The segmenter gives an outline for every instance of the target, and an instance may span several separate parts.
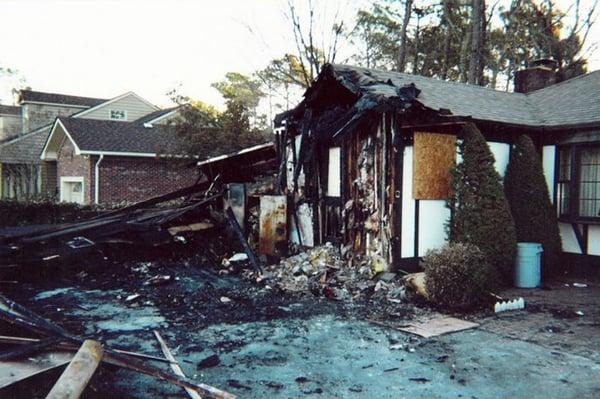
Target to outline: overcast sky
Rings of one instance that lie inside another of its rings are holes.
[[[37,90],[106,98],[110,98],[128,91],[133,91],[159,105],[170,105],[165,92],[181,84],[185,94],[209,103],[221,104],[220,96],[209,84],[221,79],[228,70],[249,73],[265,66],[269,60],[293,50],[293,41],[288,22],[284,19],[285,0],[4,0],[0,0],[0,66],[18,69],[28,85]],[[332,17],[338,8],[344,18],[351,19],[359,4],[369,4],[367,0],[317,0],[321,14]],[[0,84],[0,101],[11,104],[11,98],[6,91],[13,82],[4,79]],[[600,69],[600,57],[597,51],[590,64],[591,70]],[[597,25],[593,37],[600,37],[600,30]]]

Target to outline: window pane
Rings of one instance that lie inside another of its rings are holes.
[[[579,215],[585,217],[600,217],[600,147],[596,147],[582,148],[581,153],[579,195]]]
[[[569,183],[559,183],[558,186],[558,193],[557,193],[559,209],[559,216],[568,215],[569,213],[569,198],[570,200],[569,191]]]
[[[560,149],[559,156],[559,181],[569,181],[571,174],[571,148],[564,148]]]

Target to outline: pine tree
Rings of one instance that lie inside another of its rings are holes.
[[[454,168],[451,183],[451,194],[447,204],[452,213],[448,225],[449,241],[473,244],[482,250],[493,269],[491,286],[498,286],[509,283],[513,277],[513,270],[516,251],[516,234],[515,227],[508,203],[503,190],[500,177],[494,167],[494,158],[484,138],[474,124],[467,124],[462,131],[463,140],[459,148],[463,160]]]
[[[523,134],[517,141],[512,153],[505,177],[505,191],[515,223],[518,242],[538,242],[542,244],[544,250],[543,257],[543,275],[547,277],[557,273],[560,267],[561,242],[556,213],[551,203],[548,188],[543,173],[542,165],[531,138]]]

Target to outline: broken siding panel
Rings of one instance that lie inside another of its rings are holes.
[[[559,229],[563,248],[563,252],[578,254],[582,253],[574,231],[572,225],[568,223],[559,223]]]
[[[299,157],[301,141],[302,139],[301,135],[297,135],[291,140],[294,140],[293,145],[288,145],[286,153],[286,168],[287,188],[289,192],[293,192],[294,188],[294,175],[297,161]],[[303,168],[301,168],[299,176],[297,180],[297,187],[299,193],[303,193],[305,184],[305,176]]]
[[[421,132],[414,132],[413,177],[413,199],[420,199],[439,200],[448,198],[451,170],[454,165],[456,157],[456,136],[433,133]]]
[[[287,245],[287,200],[286,196],[274,196],[266,195],[260,197],[260,214],[259,237],[259,252],[262,254],[277,256],[282,256],[286,253]]]
[[[303,203],[297,206],[297,213],[299,228],[297,228],[293,217],[290,221],[290,240],[292,243],[299,244],[301,240],[302,245],[310,247],[314,246],[313,213],[313,209],[308,203]]]

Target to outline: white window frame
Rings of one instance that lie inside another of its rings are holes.
[[[65,202],[64,195],[64,183],[72,183],[81,182],[82,184],[82,202],[79,203],[81,204],[85,204],[85,190],[84,177],[82,176],[61,176],[60,179],[60,183],[59,198],[60,202]]]
[[[120,121],[127,121],[128,119],[128,117],[127,110],[114,109],[110,109],[109,108],[108,113],[109,120]],[[124,116],[124,118],[122,119],[117,118],[113,118],[112,115],[113,112],[123,112]]]

